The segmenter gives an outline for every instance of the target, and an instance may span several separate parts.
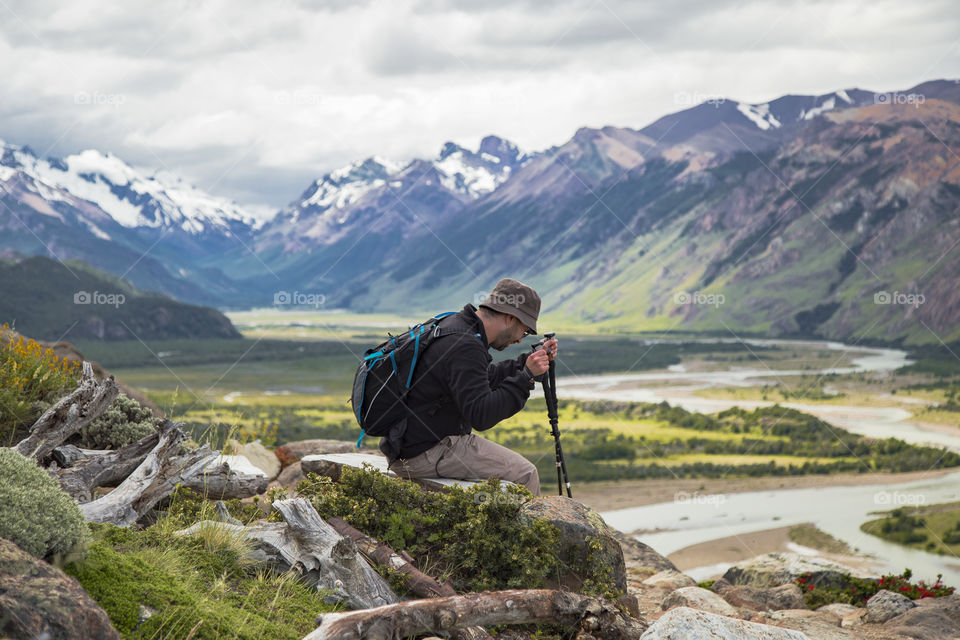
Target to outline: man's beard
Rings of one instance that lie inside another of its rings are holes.
[[[504,330],[496,336],[496,337],[493,341],[489,342],[489,346],[499,351],[502,351],[511,344],[508,341],[509,336],[507,335],[509,332],[508,330]]]

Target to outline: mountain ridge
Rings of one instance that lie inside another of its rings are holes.
[[[900,229],[917,206],[929,214],[912,222],[940,239],[954,239],[953,195],[954,175],[917,159],[928,156],[947,167],[953,158],[942,149],[953,140],[960,94],[959,83],[942,79],[889,95],[851,88],[817,96],[787,95],[758,105],[717,98],[659,119],[644,128],[581,128],[564,144],[526,155],[504,139],[488,135],[475,151],[448,142],[434,158],[393,163],[374,156],[323,175],[272,219],[214,247],[195,240],[152,240],[148,233],[127,245],[130,251],[150,249],[141,261],[159,273],[176,258],[183,289],[220,306],[269,306],[275,290],[319,290],[332,305],[369,310],[444,309],[465,292],[480,293],[502,275],[524,276],[545,293],[545,311],[573,321],[598,323],[611,329],[665,328],[678,323],[701,330],[733,329],[771,335],[851,336],[870,314],[845,288],[852,284],[865,296],[864,273],[893,292],[910,290],[909,274],[935,280],[930,286],[950,303],[935,301],[916,311],[949,335],[958,319],[938,273],[957,262],[946,257],[928,274],[905,263],[918,260],[917,252],[898,248],[888,274],[869,273],[875,247],[889,244],[882,226]],[[53,224],[41,209],[74,208],[76,227],[93,224],[108,237],[117,228],[94,208],[65,198],[35,203],[32,219]],[[757,311],[750,317],[730,309],[670,306],[671,295],[688,291],[722,292]],[[16,191],[21,208],[41,195],[24,182],[0,166],[0,197]],[[923,339],[919,331],[893,319],[883,324],[892,339]],[[819,271],[798,267],[801,257],[812,263],[826,260]],[[794,303],[782,301],[781,288],[794,292]],[[807,289],[819,291],[819,303],[802,293]],[[946,232],[929,227],[934,219]],[[55,246],[71,246],[60,237]]]

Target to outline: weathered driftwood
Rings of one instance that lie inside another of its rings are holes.
[[[177,424],[167,421],[161,425],[158,443],[147,455],[141,463],[119,486],[97,500],[80,505],[81,510],[88,521],[101,523],[110,522],[122,526],[131,524],[147,513],[158,502],[172,492],[177,484],[197,473],[217,457],[218,453],[210,450],[208,445],[180,455],[180,442],[186,437]]]
[[[399,599],[386,582],[366,561],[359,553],[355,544],[350,538],[342,536],[323,520],[309,502],[302,498],[275,501],[272,506],[279,510],[287,524],[290,544],[281,550],[293,567],[304,573],[316,572],[316,583],[319,588],[334,589],[353,608],[367,608],[396,603]]]
[[[24,456],[32,457],[41,463],[48,457],[53,450],[104,412],[118,395],[117,384],[112,376],[102,381],[97,381],[90,362],[84,362],[81,381],[77,389],[59,401],[42,415],[31,428],[30,434],[16,445],[15,449]]]
[[[232,469],[226,462],[214,464],[183,480],[182,486],[195,491],[213,500],[240,499],[258,495],[265,492],[269,483],[269,478],[265,475],[255,475]]]
[[[580,629],[605,639],[637,639],[647,628],[642,621],[629,617],[605,600],[566,591],[542,590],[507,590],[411,601],[365,610],[326,614],[319,617],[319,627],[302,640],[387,640],[429,633],[442,633],[469,626],[486,626],[504,624],[551,623],[575,630]]]
[[[60,468],[68,468],[78,461],[90,458],[109,454],[112,451],[108,450],[83,449],[73,445],[69,444],[59,446],[54,449],[51,454],[54,461],[58,464]]]
[[[352,539],[363,554],[381,564],[402,573],[405,584],[416,594],[428,598],[457,595],[450,583],[440,583],[430,576],[419,571],[412,563],[412,558],[407,554],[398,554],[388,546],[361,532],[339,517],[332,517],[326,521],[339,533]],[[478,640],[491,638],[482,627],[467,627],[459,630],[453,634],[459,640]]]
[[[334,590],[337,599],[345,601],[350,607],[362,609],[395,603],[400,600],[385,582],[362,557],[351,540],[340,535],[320,517],[305,499],[293,499],[273,503],[288,521],[283,523],[260,522],[246,527],[231,523],[206,520],[180,531],[176,535],[192,535],[205,528],[213,527],[234,532],[256,542],[252,555],[255,561],[281,573],[294,570],[302,581],[319,589]]]
[[[93,488],[117,485],[131,474],[157,445],[159,441],[159,433],[154,433],[116,450],[88,450],[69,445],[58,447],[53,451],[53,457],[64,469],[57,472],[57,478],[62,488],[78,502],[85,503],[90,501]]]
[[[339,517],[328,518],[328,523],[340,534],[353,540],[360,551],[380,564],[393,569],[403,574],[406,585],[416,594],[428,598],[457,595],[450,583],[441,584],[431,577],[423,573],[388,546],[361,532]]]

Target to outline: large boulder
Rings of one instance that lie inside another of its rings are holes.
[[[804,610],[785,610],[772,612],[766,615],[766,623],[773,625],[802,632],[810,638],[817,640],[854,640],[856,636],[839,626],[839,620],[834,614],[803,609]]]
[[[614,535],[621,546],[625,561],[632,571],[645,577],[664,571],[678,571],[674,563],[664,556],[656,552],[653,548],[630,535],[614,530]]]
[[[722,578],[733,585],[748,585],[758,587],[774,587],[793,582],[798,577],[805,574],[810,574],[809,581],[814,585],[835,588],[845,588],[847,584],[846,575],[862,577],[871,577],[851,568],[816,557],[784,552],[775,552],[759,556],[734,565],[728,569]]]
[[[273,484],[282,487],[289,487],[297,484],[304,479],[304,475],[301,462],[298,461],[283,468],[283,469],[275,480]]]
[[[934,598],[926,598],[916,601],[917,606],[887,621],[883,628],[899,635],[924,640],[953,640],[960,637],[960,594]]]
[[[241,444],[235,440],[230,440],[228,447],[234,454],[245,457],[252,465],[263,471],[269,480],[276,479],[281,470],[281,466],[280,461],[274,453],[268,449],[258,440],[249,443]]]
[[[737,616],[737,610],[717,594],[713,592],[698,586],[688,586],[673,591],[665,598],[661,606],[665,611],[677,607],[687,607],[727,616]]]
[[[594,510],[572,499],[560,496],[545,496],[527,502],[521,509],[520,518],[544,518],[560,530],[560,557],[571,570],[563,576],[562,585],[577,590],[582,583],[582,577],[577,572],[579,567],[602,565],[610,569],[612,581],[618,590],[627,592],[626,570],[623,552],[614,532]]]
[[[285,467],[300,460],[307,455],[331,453],[349,453],[357,450],[355,442],[324,439],[311,439],[286,443],[276,448],[275,455]]]
[[[654,622],[640,638],[640,640],[809,640],[807,636],[799,631],[755,623],[685,607],[679,607],[670,610]]]
[[[875,594],[867,601],[866,606],[867,611],[866,618],[866,622],[871,623],[883,623],[890,619],[899,615],[917,606],[912,600],[901,594],[889,591],[884,589],[879,591]]]
[[[802,591],[798,586],[792,583],[774,587],[756,587],[748,585],[732,585],[724,579],[718,579],[711,587],[717,593],[727,602],[735,607],[741,607],[757,611],[766,611],[792,609],[801,609],[805,607]]]
[[[0,637],[13,639],[44,638],[51,640],[119,639],[120,635],[113,627],[108,616],[75,579],[24,551],[8,540],[0,539]]]
[[[664,570],[650,576],[643,580],[641,584],[645,587],[650,587],[671,592],[684,587],[689,587],[697,585],[696,581],[688,575],[676,570]]]
[[[844,603],[832,603],[830,604],[824,605],[816,609],[817,612],[826,613],[836,616],[838,620],[842,620],[846,616],[858,610],[858,608],[852,605]]]

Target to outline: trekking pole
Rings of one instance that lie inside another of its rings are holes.
[[[555,453],[559,496],[563,495],[565,485],[567,496],[572,498],[571,487],[567,473],[564,457],[560,440],[560,435],[558,423],[558,402],[556,394],[555,365],[554,355],[547,353],[550,361],[548,373],[542,384],[546,401],[548,416],[555,442]],[[545,340],[550,340],[556,335],[554,332],[544,333]],[[542,342],[533,348],[542,348]]]

